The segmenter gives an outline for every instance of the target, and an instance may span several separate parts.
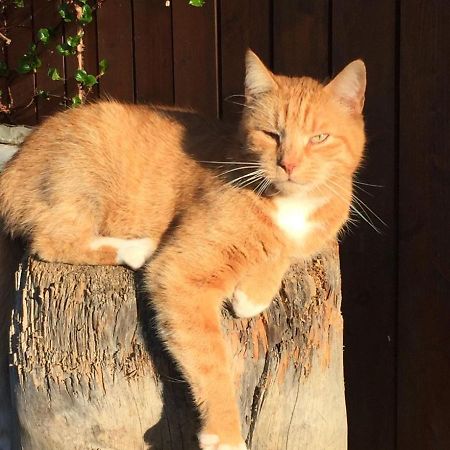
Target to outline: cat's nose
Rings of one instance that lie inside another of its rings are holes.
[[[283,160],[278,163],[278,164],[287,174],[289,177],[298,165],[294,162],[286,161]]]

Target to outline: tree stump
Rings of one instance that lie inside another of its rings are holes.
[[[10,332],[10,375],[14,408],[17,415],[16,445],[25,450],[126,450],[143,449],[166,450],[198,450],[197,438],[198,420],[187,385],[183,380],[154,332],[151,307],[140,285],[139,275],[123,267],[94,267],[47,263],[29,258],[18,271],[15,302]],[[347,432],[343,382],[340,277],[337,244],[311,262],[293,266],[284,279],[280,292],[270,309],[258,317],[250,320],[235,319],[224,309],[223,329],[232,349],[236,388],[240,400],[243,431],[250,449],[256,450],[345,449]]]

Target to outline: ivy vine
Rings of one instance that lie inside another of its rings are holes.
[[[36,89],[28,104],[22,108],[30,107],[36,98],[42,98],[46,99],[58,97],[64,106],[76,107],[84,103],[91,93],[93,88],[108,69],[108,59],[101,59],[98,64],[97,73],[88,73],[84,63],[85,44],[83,39],[85,34],[85,30],[93,21],[95,11],[102,6],[107,0],[62,0],[54,3],[61,20],[55,27],[43,27],[38,30],[27,50],[19,60],[16,67],[9,67],[5,60],[0,60],[0,77],[7,80],[8,87],[16,77],[36,73],[42,66],[42,53],[46,51],[55,52],[66,58],[75,58],[77,62],[75,72],[64,76],[75,79],[77,86],[77,94],[69,98],[54,95],[47,91]],[[0,47],[7,47],[15,44],[8,36],[7,10],[11,8],[25,8],[25,0],[0,0]],[[0,91],[0,114],[10,116],[15,107],[10,89]],[[46,75],[54,82],[62,82],[66,80],[56,67],[49,67]],[[74,35],[64,36],[64,23],[72,23],[77,26]],[[189,5],[196,7],[203,7],[206,0],[188,0]],[[170,6],[170,1],[165,3]]]

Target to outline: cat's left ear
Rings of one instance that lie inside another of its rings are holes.
[[[346,105],[356,112],[361,113],[364,105],[366,85],[366,68],[364,62],[358,59],[349,64],[330,82],[325,87],[325,89],[330,92]]]
[[[255,53],[248,49],[246,55],[245,61],[246,65],[245,90],[246,95],[253,97],[269,92],[275,89],[277,86],[274,76],[271,72],[258,57]]]

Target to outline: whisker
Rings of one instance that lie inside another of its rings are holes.
[[[388,227],[388,225],[377,214],[362,200],[353,192],[352,195],[352,200],[354,200],[363,210],[366,209],[366,214],[370,213],[381,222],[384,226]],[[333,180],[329,180],[333,185],[339,188],[343,188],[338,184],[333,181]]]
[[[385,187],[381,185],[367,183],[355,180],[353,180],[353,183],[366,186],[381,188]]]
[[[261,179],[265,179],[263,175],[258,175],[251,179],[247,180],[244,181],[244,182],[237,185],[235,186],[241,189],[246,187],[252,184],[257,182]]]
[[[232,172],[239,170],[253,169],[256,167],[254,166],[241,166],[243,167],[234,168],[221,173],[217,175],[216,174],[216,178]]]
[[[356,189],[359,189],[360,191],[365,193],[366,194],[372,197],[374,197],[374,195],[366,190],[360,186],[358,185],[354,185],[355,190]]]
[[[260,164],[260,162],[254,161],[247,161],[243,162],[239,161],[203,161],[201,160],[197,162],[211,164],[222,164],[241,165],[245,164],[248,165],[259,166]]]
[[[229,181],[227,184],[230,185],[237,183],[239,181],[249,177],[259,177],[263,175],[263,171],[259,170],[257,171],[251,172],[251,173],[243,175],[235,179]],[[246,179],[245,181],[247,181]]]
[[[378,233],[381,234],[381,232],[373,223],[369,216],[368,216],[359,210],[356,206],[351,203],[350,204],[350,209],[355,213]],[[337,198],[344,202],[344,199],[327,183],[326,182],[326,187],[333,193],[337,196]],[[331,180],[327,180],[335,186],[342,189],[342,186],[339,185]],[[354,196],[352,196],[352,199],[355,200]],[[359,203],[358,206],[362,207]]]

